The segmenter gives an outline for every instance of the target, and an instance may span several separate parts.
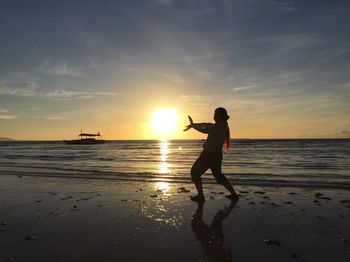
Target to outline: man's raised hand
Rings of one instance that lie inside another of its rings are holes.
[[[188,115],[188,118],[191,126],[193,123],[193,122],[192,118]]]
[[[186,131],[192,128],[193,122],[192,118],[188,115],[188,120],[189,118],[190,125],[187,125],[183,131]]]

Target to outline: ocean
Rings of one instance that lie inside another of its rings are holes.
[[[188,140],[154,141],[134,140],[130,141],[108,141],[104,144],[96,145],[68,145],[61,141],[0,141],[0,175],[34,176],[102,179],[109,180],[182,182],[187,183],[191,181],[189,173],[192,165],[201,151],[204,140]],[[234,185],[285,186],[350,189],[350,139],[310,139],[252,140],[232,140],[231,149],[223,155],[223,172]],[[203,183],[216,183],[209,170],[203,177]]]

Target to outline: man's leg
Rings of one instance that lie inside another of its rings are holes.
[[[218,183],[223,185],[231,194],[232,195],[227,196],[229,199],[234,200],[238,199],[238,195],[235,191],[232,186],[224,175],[221,170],[222,160],[222,156],[223,155],[219,154],[216,156],[217,157],[212,159],[211,166],[210,168],[215,178]]]
[[[233,196],[237,196],[237,194],[232,186],[228,180],[224,175],[225,174],[215,172],[215,174],[213,171],[213,174],[215,178],[218,183],[223,185],[231,194]]]
[[[203,199],[204,201],[204,196],[202,182],[200,177],[198,180],[194,181],[195,186],[198,192],[198,199]]]
[[[198,195],[190,198],[194,201],[201,202],[205,200],[204,194],[203,191],[202,179],[201,178],[202,174],[204,174],[208,168],[207,165],[207,160],[206,162],[203,154],[204,153],[202,153],[197,160],[196,160],[191,169],[191,177],[192,181],[195,185],[196,188],[198,192]]]
[[[238,195],[235,191],[232,186],[224,175],[223,174],[224,178],[221,183],[222,183],[222,184],[231,194],[231,196],[236,197],[238,197]]]

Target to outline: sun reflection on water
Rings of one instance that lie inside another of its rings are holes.
[[[170,171],[170,165],[166,162],[170,151],[169,148],[169,143],[165,140],[160,142],[160,163],[158,166],[158,170],[157,168],[158,173],[163,174],[168,174]]]
[[[179,200],[174,197],[176,190],[169,182],[159,181],[154,183],[153,187],[156,192],[148,201],[144,201],[140,206],[140,210],[142,215],[146,218],[161,225],[165,225],[173,227],[178,229],[182,227],[184,223],[184,219],[181,208],[184,205],[179,205],[178,202]]]
[[[160,151],[162,156],[167,156],[169,153],[169,143],[165,140],[163,141],[161,141],[160,146]]]
[[[175,190],[170,183],[163,181],[159,181],[154,183],[154,189],[156,192],[151,196],[152,200],[144,202],[140,206],[142,215],[152,221],[174,227],[179,229],[183,224],[183,220],[182,214],[180,211],[170,207],[174,205],[174,201],[169,201],[174,194]],[[171,167],[167,161],[170,152],[169,147],[169,142],[165,140],[159,142],[159,162],[157,166],[157,173],[164,175],[171,173]],[[160,180],[165,178],[160,176]]]
[[[169,183],[167,182],[156,182],[155,185],[155,190],[157,191],[161,190],[160,191],[166,192],[169,191],[170,187]]]
[[[164,162],[164,163],[159,164],[158,168],[158,172],[164,174],[170,173],[169,172],[169,166],[168,164]]]
[[[184,222],[184,218],[181,211],[173,208],[172,205],[162,203],[165,201],[159,200],[154,200],[151,202],[146,202],[141,205],[140,208],[141,213],[143,216],[151,221],[161,224],[170,226],[176,228],[181,228]]]

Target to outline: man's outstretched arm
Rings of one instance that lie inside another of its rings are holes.
[[[208,133],[209,130],[208,130],[212,124],[210,123],[194,123],[191,117],[189,116],[188,116],[190,123],[190,124],[185,127],[184,131],[186,131],[192,128],[193,128],[198,131],[202,133]]]

